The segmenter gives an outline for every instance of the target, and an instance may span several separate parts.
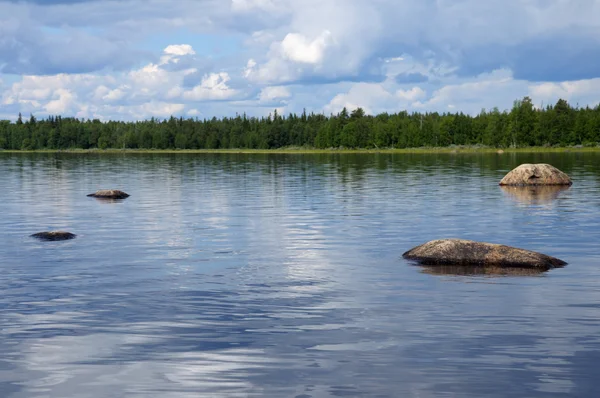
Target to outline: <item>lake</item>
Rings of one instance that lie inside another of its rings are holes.
[[[0,154],[0,397],[297,397],[599,397],[600,388],[600,153],[572,153],[546,154],[240,154]],[[463,270],[422,268],[401,258],[405,251],[428,240],[451,237],[501,243],[538,251],[568,261],[567,267],[536,274],[482,275]],[[570,175],[575,183],[570,189],[532,192],[499,188],[498,181],[519,163],[550,163]],[[76,239],[63,242],[40,242],[28,236],[35,232],[62,229],[78,234]],[[106,202],[85,196],[102,188],[122,189],[132,196],[122,202]]]

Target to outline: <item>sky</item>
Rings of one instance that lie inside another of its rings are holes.
[[[596,106],[600,100],[600,0],[131,0],[0,0],[0,119],[14,120],[19,112],[38,117],[57,115],[106,120],[135,120],[173,116],[207,118],[237,115],[265,116],[276,110],[281,114],[311,112],[330,114],[361,107],[368,113],[425,111],[478,113],[483,109],[510,109],[514,100],[529,96],[538,107],[564,99],[577,106]]]

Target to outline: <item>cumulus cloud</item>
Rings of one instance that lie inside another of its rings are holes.
[[[291,11],[291,19],[286,27],[274,30],[272,34],[275,38],[271,43],[261,61],[253,58],[256,64],[248,77],[251,81],[262,84],[304,82],[314,79],[318,81],[324,79],[341,81],[347,79],[351,80],[362,74],[371,74],[371,47],[382,30],[377,21],[381,19],[376,8],[362,1],[344,2],[337,0],[320,1],[310,0],[301,2],[287,0],[286,5]]]
[[[588,105],[592,106],[597,105],[600,101],[598,94],[600,91],[600,77],[595,79],[572,81],[558,83],[550,82],[529,85],[529,92],[530,96],[546,103],[553,103],[562,98],[574,103],[579,102],[583,105]]]
[[[426,95],[425,91],[418,87],[415,87],[409,90],[398,90],[394,92],[387,87],[386,84],[374,83],[356,83],[351,87],[347,93],[342,93],[337,95],[325,106],[325,110],[329,113],[337,113],[344,107],[351,110],[362,108],[369,114],[373,114],[385,111],[390,112],[396,112],[410,107],[412,102]]]
[[[229,74],[225,72],[213,73],[205,76],[200,84],[188,91],[182,92],[182,98],[186,100],[196,101],[215,100],[224,100],[229,99],[237,95],[238,91],[230,88],[227,84],[229,82],[230,78]]]
[[[2,105],[16,105],[27,113],[73,115],[80,117],[97,117],[102,118],[113,117],[130,119],[157,116],[167,117],[173,114],[181,114],[185,112],[187,102],[221,101],[243,93],[228,87],[229,76],[226,72],[212,73],[206,75],[200,84],[189,90],[183,89],[183,80],[189,73],[195,73],[196,69],[170,70],[164,68],[170,63],[176,63],[180,56],[191,55],[195,53],[190,45],[171,45],[166,47],[158,64],[151,63],[126,73],[100,74],[64,74],[39,76],[33,75],[24,75],[20,81],[13,84],[2,94],[1,101]]]
[[[399,90],[396,92],[396,96],[403,100],[408,101],[414,101],[423,97],[426,95],[425,91],[419,87],[413,87],[412,89],[408,90]]]
[[[332,44],[331,33],[327,30],[311,41],[301,34],[293,33],[288,34],[281,43],[281,47],[282,55],[293,62],[312,64],[317,64],[321,63],[324,57],[325,51]]]
[[[528,82],[523,80],[515,79],[510,70],[502,69],[468,78],[449,77],[437,88],[431,91],[430,95],[423,95],[417,92],[404,94],[408,96],[413,95],[413,101],[408,108],[409,110],[420,111],[455,112],[462,112],[474,115],[478,113],[483,109],[489,110],[497,107],[501,110],[510,109],[514,100],[522,98],[529,94]],[[534,97],[535,102],[538,97]]]
[[[190,44],[182,44],[180,45],[171,45],[167,46],[164,50],[164,55],[161,57],[160,64],[163,65],[171,63],[178,64],[182,57],[186,56],[195,55],[196,53]]]
[[[401,0],[187,0],[117,1],[54,0],[0,1],[0,67],[2,116],[15,111],[45,113],[57,112],[108,117],[129,118],[171,111],[198,117],[197,102],[203,102],[202,115],[240,113],[252,109],[262,113],[268,107],[285,106],[286,110],[312,109],[319,112],[361,106],[372,113],[401,110],[460,110],[472,113],[484,107],[509,108],[513,100],[528,94],[537,100],[554,101],[559,96],[581,104],[595,104],[594,89],[600,76],[600,0],[571,1],[561,0],[465,0],[445,1]],[[214,49],[214,38],[231,38],[229,48],[222,53]]]
[[[501,110],[510,109],[514,100],[530,95],[535,104],[554,104],[560,97],[575,103],[579,101],[583,104],[595,105],[600,102],[595,94],[600,90],[600,78],[587,80],[557,83],[547,82],[534,84],[525,80],[516,79],[510,70],[501,69],[469,78],[450,77],[436,89],[429,92],[418,86],[394,91],[390,89],[390,82],[370,84],[362,83],[352,84],[348,90],[335,96],[325,107],[328,112],[337,113],[344,107],[351,110],[361,107],[369,113],[388,112],[395,112],[403,110],[418,111],[455,112],[460,111],[474,115],[484,109],[489,110],[497,107]]]
[[[533,2],[528,0],[488,1],[469,0],[432,2],[417,0],[394,1],[378,0],[374,2],[352,1],[342,3],[331,0],[318,7],[310,1],[303,7],[296,8],[296,1],[287,1],[288,7],[294,10],[289,29],[279,31],[281,39],[273,41],[262,65],[263,72],[255,75],[256,79],[283,82],[313,75],[334,75],[341,79],[373,73],[381,66],[381,60],[407,53],[423,61],[432,56],[440,63],[454,64],[461,76],[472,76],[503,68],[512,68],[516,77],[531,80],[583,79],[593,77],[600,66],[599,41],[600,2],[593,0],[574,4],[568,1]],[[289,42],[292,48],[300,48],[303,57],[285,57],[272,50]],[[298,68],[284,63],[286,59],[291,62],[307,59],[319,64],[320,68]],[[315,39],[326,29],[336,41],[335,48]],[[580,60],[575,66],[570,62],[573,58]],[[338,62],[328,62],[328,55]]]
[[[76,102],[77,96],[69,90],[61,88],[54,91],[53,95],[53,99],[47,103],[44,107],[45,111],[50,114],[67,114],[73,112],[73,107]]]
[[[288,87],[276,86],[266,87],[262,89],[259,95],[259,100],[262,102],[267,102],[275,100],[287,99],[287,98],[291,97],[291,92]]]

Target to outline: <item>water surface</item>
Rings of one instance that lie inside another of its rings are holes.
[[[591,153],[543,154],[418,155],[410,154],[304,155],[184,154],[144,155],[0,154],[0,397],[301,397],[600,397],[600,295],[600,155]],[[567,267],[540,274],[483,275],[463,270],[421,268],[405,261],[401,253],[428,240],[450,237],[464,238],[512,245],[543,252],[569,262]],[[499,188],[498,181],[511,169],[524,162],[548,162],[568,173],[575,182],[570,189],[525,192]],[[79,235],[68,242],[41,242],[28,237],[32,233],[63,228]],[[121,188],[132,196],[125,201],[107,202],[85,197],[100,188]]]

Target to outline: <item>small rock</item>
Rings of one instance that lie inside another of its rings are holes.
[[[91,197],[103,199],[124,199],[130,196],[130,195],[122,191],[118,190],[100,190],[96,192],[88,195],[86,196]]]
[[[500,181],[499,185],[523,186],[534,185],[572,185],[572,182],[569,176],[556,168],[548,164],[522,164],[510,172]]]
[[[33,234],[30,236],[38,239],[48,241],[60,241],[73,239],[77,236],[69,232],[63,231],[47,231],[45,232],[41,232]]]
[[[432,241],[416,247],[404,253],[403,258],[416,261],[423,265],[449,265],[510,267],[533,268],[546,270],[567,265],[565,261],[539,253],[503,245],[457,239],[444,239]]]

